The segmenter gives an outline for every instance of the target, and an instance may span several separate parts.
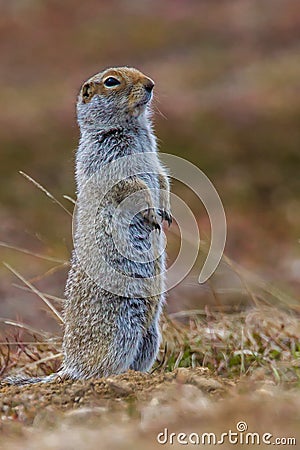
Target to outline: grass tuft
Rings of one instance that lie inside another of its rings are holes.
[[[166,370],[170,371],[177,367],[207,367],[216,375],[232,378],[239,378],[243,376],[261,376],[261,372],[277,381],[299,381],[300,331],[300,325],[298,319],[295,315],[273,307],[260,306],[238,313],[228,314],[216,312],[200,316],[191,311],[189,323],[178,322],[165,315],[162,328],[163,332],[164,342],[167,346],[167,353],[161,350],[158,364]]]

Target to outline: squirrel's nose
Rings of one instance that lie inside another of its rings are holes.
[[[150,93],[152,92],[154,86],[154,82],[150,79],[149,79],[144,83],[144,87],[147,92]]]

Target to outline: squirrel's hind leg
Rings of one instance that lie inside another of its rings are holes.
[[[146,372],[150,370],[156,358],[159,349],[160,341],[160,334],[158,328],[158,321],[156,318],[153,322],[148,329],[146,333],[141,340],[135,356],[134,360],[130,366],[130,369],[137,371]]]
[[[128,370],[135,356],[138,352],[147,320],[147,308],[145,299],[139,298],[125,298],[120,301],[119,309],[115,323],[116,327],[114,331],[114,337],[111,342],[106,356],[102,362],[100,371],[98,372],[97,376],[109,376],[113,374],[118,374]]]

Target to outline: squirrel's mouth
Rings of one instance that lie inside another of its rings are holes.
[[[139,102],[134,106],[137,107],[141,107],[146,106],[149,102],[149,100],[143,100]]]
[[[135,117],[137,117],[141,115],[146,109],[149,102],[149,100],[144,100],[137,103],[136,103],[132,111],[132,115]]]
[[[142,98],[138,101],[136,102],[135,107],[136,108],[142,107],[147,105],[152,99],[152,93],[146,92],[145,93]]]
[[[136,117],[142,114],[146,109],[147,105],[151,102],[152,98],[152,92],[145,91],[139,94],[143,94],[141,95],[136,96],[136,98],[132,105],[130,109],[131,113]]]

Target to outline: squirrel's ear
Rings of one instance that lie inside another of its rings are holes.
[[[93,82],[87,82],[82,86],[81,93],[83,102],[85,103],[89,102],[95,93],[96,89],[95,83]]]

